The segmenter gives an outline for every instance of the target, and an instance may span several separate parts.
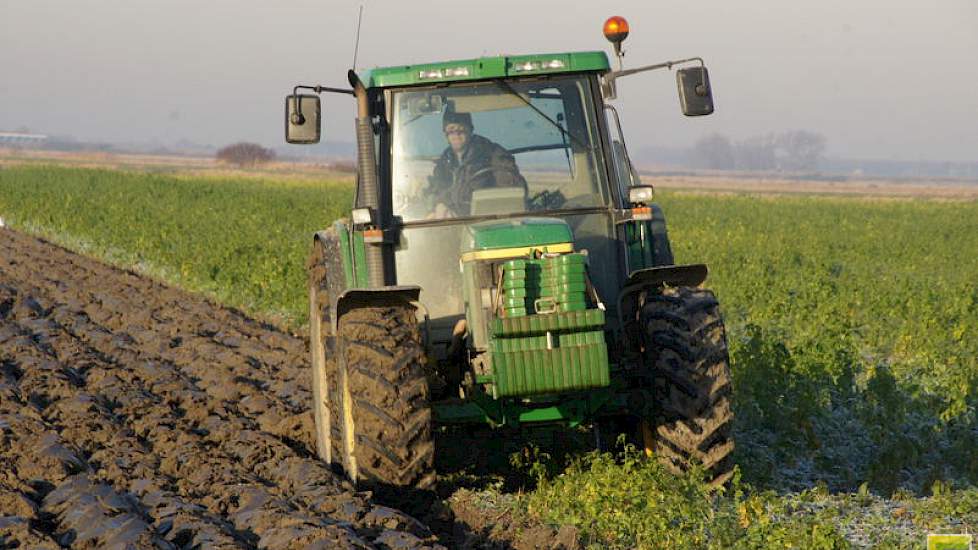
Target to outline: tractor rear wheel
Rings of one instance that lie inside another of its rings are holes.
[[[353,481],[375,489],[430,489],[435,481],[432,421],[427,380],[424,372],[425,358],[414,308],[406,304],[377,307],[362,307],[351,309],[340,318],[337,331],[335,371],[335,390],[330,393],[330,410],[334,412],[333,433],[338,444],[342,466]]]
[[[710,290],[687,287],[671,287],[646,293],[640,313],[644,337],[644,353],[647,365],[651,366],[656,400],[655,417],[651,422],[643,421],[640,429],[646,448],[650,447],[655,456],[675,473],[685,471],[694,463],[699,463],[706,470],[710,484],[716,487],[725,484],[733,475],[732,453],[734,446],[732,430],[731,383],[726,335],[717,300]]]

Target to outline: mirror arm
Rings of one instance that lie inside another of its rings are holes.
[[[609,77],[613,79],[637,73],[665,68],[670,69],[675,65],[697,61],[699,62],[701,66],[705,66],[703,59],[699,57],[695,57],[679,60],[669,61],[652,65],[645,66],[632,69],[609,72]]]
[[[354,95],[354,90],[350,89],[327,87],[319,85],[314,86],[296,85],[293,90],[293,97],[298,97],[298,90],[303,89],[311,90],[318,94],[325,92],[346,94],[350,95]],[[292,117],[292,124],[301,125],[306,121],[301,111],[301,103],[297,99],[295,103],[296,110]]]
[[[320,86],[321,85],[313,86],[297,85],[294,88],[293,96],[297,94],[299,89],[306,89],[311,90],[318,94],[325,92],[346,94],[350,95],[354,95],[354,90],[352,89],[339,88]]]
[[[627,76],[638,73],[666,68],[671,70],[674,65],[698,61],[701,67],[706,67],[703,59],[699,57],[693,57],[684,59],[671,61],[625,70],[612,71],[606,74],[603,78],[606,89],[611,92],[609,99],[614,99],[615,81],[617,78]]]

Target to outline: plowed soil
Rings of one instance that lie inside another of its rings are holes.
[[[430,548],[438,545],[428,528],[410,516],[372,501],[315,459],[312,450],[308,360],[304,341],[203,299],[6,229],[0,229],[0,547],[49,548],[68,547],[163,548]]]

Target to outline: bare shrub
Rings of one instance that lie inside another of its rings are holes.
[[[240,142],[221,148],[216,154],[216,158],[221,161],[243,167],[248,166],[253,166],[271,161],[275,158],[275,152],[258,144],[246,142]]]

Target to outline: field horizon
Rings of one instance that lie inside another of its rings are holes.
[[[787,194],[867,197],[871,198],[912,199],[978,200],[978,180],[945,177],[885,178],[858,175],[842,176],[824,176],[816,172],[798,174],[763,172],[699,170],[666,170],[640,170],[641,179],[659,189],[681,192],[708,193],[742,193],[758,195],[783,195]],[[240,167],[225,163],[212,157],[104,152],[71,152],[0,148],[0,166],[51,164],[84,168],[102,168],[192,176],[223,176],[247,179],[272,178],[283,180],[315,181],[325,179],[353,184],[355,176],[355,159],[337,158],[307,160],[297,159],[281,159],[250,167]]]

